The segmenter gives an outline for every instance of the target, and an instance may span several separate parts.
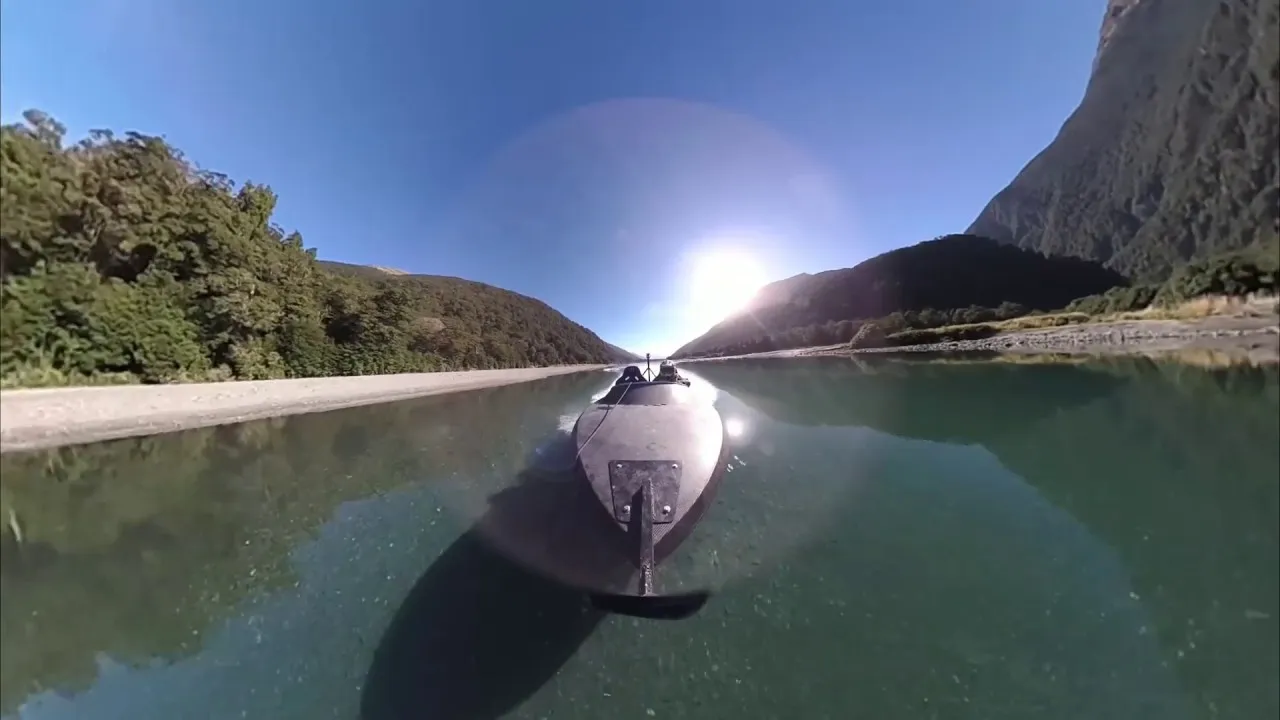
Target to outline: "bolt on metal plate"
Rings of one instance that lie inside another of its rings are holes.
[[[648,500],[654,509],[652,521],[656,524],[668,524],[675,521],[680,487],[681,469],[680,464],[669,460],[647,461],[613,461],[609,463],[610,484],[615,518],[621,522],[629,522],[634,509],[631,504],[637,492],[647,482],[650,488]]]

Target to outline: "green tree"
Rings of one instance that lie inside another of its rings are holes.
[[[83,382],[106,376],[149,382],[233,377],[251,379],[525,366],[530,364],[601,363],[630,358],[539,301],[490,286],[453,278],[391,274],[378,269],[319,262],[298,233],[287,233],[271,222],[278,198],[268,186],[248,182],[238,188],[227,176],[197,168],[159,137],[97,130],[78,143],[66,145],[64,127],[43,112],[27,111],[24,123],[0,127],[0,273],[3,279],[0,352],[0,372],[8,385],[30,382]]]

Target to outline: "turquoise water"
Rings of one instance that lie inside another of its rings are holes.
[[[594,614],[575,593],[519,569],[471,529],[497,491],[555,474],[565,461],[563,441],[577,411],[612,378],[598,372],[386,406],[319,414],[2,459],[0,495],[9,527],[0,546],[0,711],[14,718],[884,718],[1259,718],[1280,713],[1280,491],[1280,380],[1275,369],[1206,370],[1140,361],[1074,366],[777,360],[688,365],[733,430],[730,472],[706,521],[663,571],[667,587],[709,587],[717,591],[699,616],[673,623]]]

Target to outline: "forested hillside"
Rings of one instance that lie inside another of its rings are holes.
[[[1280,224],[1280,0],[1110,0],[1097,56],[1084,98],[1053,140],[986,207],[967,231],[1039,251],[1095,259],[1141,281],[1161,281],[1183,262],[1274,242]]]
[[[881,318],[895,313],[914,312],[924,315],[928,326],[1014,316],[1033,310],[1060,309],[1075,299],[1129,284],[1125,277],[1094,263],[1073,258],[1048,257],[971,235],[951,235],[885,253],[848,268],[792,277],[764,287],[744,312],[731,317],[675,352],[673,357],[767,350],[848,341],[855,330],[855,321]]]
[[[277,196],[266,186],[249,183],[239,186],[220,173],[202,170],[159,137],[96,131],[79,143],[64,145],[64,128],[47,115],[32,110],[24,123],[0,128],[0,273],[4,281],[0,327],[0,371],[7,386],[65,382],[252,379],[612,362],[625,359],[612,346],[540,301],[479,283],[444,277],[400,275],[385,270],[320,263],[297,232],[288,233],[271,223]]]

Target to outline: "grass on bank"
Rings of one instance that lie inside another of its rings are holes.
[[[996,363],[1012,365],[1112,365],[1144,360],[1155,362],[1167,362],[1209,370],[1246,366],[1251,367],[1273,366],[1278,362],[1270,356],[1258,356],[1248,352],[1210,348],[1180,348],[1176,349],[1127,352],[1122,355],[1098,352],[1076,353],[1049,352],[1015,353],[996,352],[975,354],[968,353],[949,356],[945,355],[907,353],[899,355],[889,354],[882,362],[907,364],[914,363],[972,365]],[[849,355],[854,360],[867,356]]]
[[[36,363],[15,369],[0,376],[0,390],[53,388],[64,387],[110,386],[145,384],[147,379],[131,372],[101,372],[87,373],[62,370],[46,355],[42,355]],[[176,384],[218,382],[234,379],[230,370],[224,366],[200,372],[180,371],[164,376],[164,384]]]
[[[1249,317],[1264,317],[1280,313],[1280,299],[1273,295],[1262,293],[1256,293],[1245,296],[1206,295],[1190,299],[1171,306],[1152,305],[1140,310],[1110,314],[1107,320],[1192,320],[1218,316]]]
[[[903,330],[877,338],[874,333],[861,333],[850,342],[850,348],[900,347],[986,339],[1004,334],[1076,325],[1104,324],[1123,321],[1196,320],[1212,317],[1263,317],[1276,314],[1280,309],[1275,296],[1268,294],[1253,294],[1247,296],[1205,295],[1170,305],[1151,305],[1141,310],[1095,314],[1080,312],[1067,312],[1028,315],[999,321],[952,325],[933,328]]]
[[[108,373],[87,375],[78,373],[70,374],[56,368],[45,366],[34,366],[19,369],[0,377],[0,389],[8,390],[12,389],[43,388],[77,386],[98,386],[139,384],[141,379],[131,373]]]

